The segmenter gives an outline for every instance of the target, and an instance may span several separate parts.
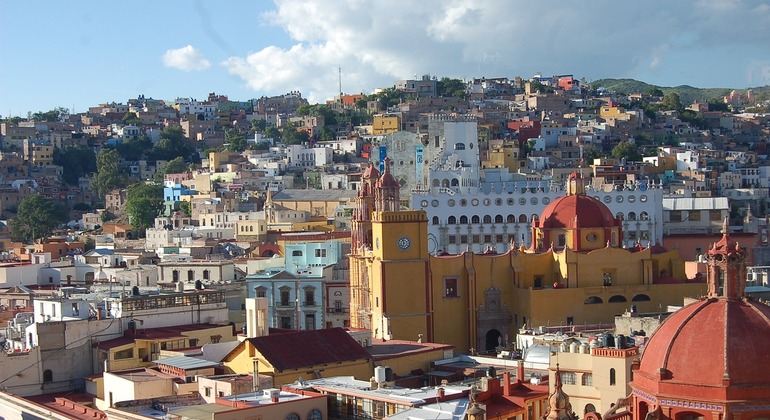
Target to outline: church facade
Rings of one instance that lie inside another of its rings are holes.
[[[532,222],[531,237],[536,239],[529,248],[513,243],[502,253],[492,248],[480,253],[468,251],[453,255],[429,253],[428,219],[424,210],[402,210],[399,204],[399,185],[390,172],[390,161],[386,158],[382,175],[372,165],[363,175],[352,223],[351,284],[351,326],[370,329],[374,339],[407,339],[452,344],[460,351],[487,351],[512,342],[517,331],[524,326],[568,325],[608,323],[633,305],[638,312],[656,312],[670,305],[681,305],[684,296],[698,297],[706,293],[705,283],[690,281],[685,276],[683,263],[677,251],[668,251],[659,246],[622,248],[622,225],[601,202],[587,195],[580,174],[570,177],[566,195],[552,202]]]

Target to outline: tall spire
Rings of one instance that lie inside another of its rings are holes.
[[[556,366],[554,385],[554,391],[550,395],[548,401],[548,412],[541,418],[545,420],[576,420],[577,416],[572,411],[572,407],[569,401],[569,396],[563,391],[562,386],[561,373],[558,362]]]

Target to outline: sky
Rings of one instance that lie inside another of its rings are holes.
[[[298,91],[312,103],[323,102],[339,94],[340,81],[344,93],[372,93],[374,89],[394,86],[394,81],[428,75],[463,79],[568,74],[591,81],[603,78],[631,78],[662,86],[680,86],[743,88],[770,85],[770,4],[765,1],[713,0],[578,1],[574,0],[276,0],[231,1],[134,0],[128,3],[98,0],[59,1],[0,0],[0,117],[63,107],[80,113],[103,102],[125,102],[140,95],[165,100],[180,98],[206,99],[212,91],[237,101]]]

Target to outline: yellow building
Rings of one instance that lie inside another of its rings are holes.
[[[377,114],[373,116],[372,131],[373,135],[384,135],[392,133],[400,130],[400,118],[398,115],[390,114]]]
[[[305,379],[346,375],[352,375],[361,380],[367,380],[372,376],[373,368],[370,355],[343,328],[333,328],[329,329],[294,331],[245,339],[222,360],[228,373],[242,374],[255,372],[272,377],[274,386],[296,382],[300,377]]]
[[[506,168],[511,172],[517,172],[526,162],[520,159],[520,150],[516,142],[509,141],[505,141],[498,144],[491,145],[488,154],[488,159],[482,163],[485,168]]]
[[[683,263],[677,251],[668,252],[660,246],[620,249],[621,226],[604,204],[585,194],[582,177],[577,173],[570,177],[566,196],[553,201],[532,224],[534,243],[531,249],[513,246],[505,254],[465,252],[459,255],[429,255],[427,248],[427,219],[424,211],[399,210],[398,185],[389,172],[390,161],[386,158],[384,175],[372,168],[365,170],[352,224],[351,283],[351,327],[370,329],[374,339],[416,339],[421,335],[429,342],[452,344],[460,352],[476,349],[486,351],[511,341],[521,326],[558,325],[613,322],[614,316],[634,304],[640,312],[653,312],[663,306],[680,304],[684,296],[701,296],[705,291],[705,283],[687,282]]]

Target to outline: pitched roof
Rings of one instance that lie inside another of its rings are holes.
[[[246,339],[276,369],[281,371],[289,369],[295,369],[323,364],[364,359],[368,360],[371,356],[342,328],[299,331]]]

